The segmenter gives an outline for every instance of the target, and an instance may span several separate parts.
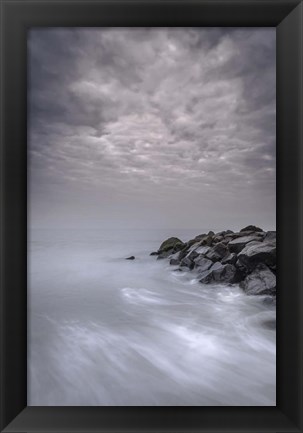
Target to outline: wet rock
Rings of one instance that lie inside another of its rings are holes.
[[[276,241],[276,231],[269,231],[265,234],[264,241]]]
[[[174,253],[174,250],[173,249],[169,249],[171,250],[162,251],[161,250],[158,254],[157,260],[168,258],[170,255]]]
[[[195,250],[197,249],[190,248],[185,256],[185,258],[187,258],[191,260],[192,261],[199,255],[197,251]]]
[[[178,252],[176,253],[171,255],[170,260],[170,265],[178,265],[180,262],[180,252]]]
[[[181,260],[180,264],[182,267],[186,267],[190,269],[193,269],[194,268],[194,264],[193,260],[189,259],[191,258],[186,257],[185,258]]]
[[[204,246],[199,246],[199,247],[195,249],[195,252],[199,255],[206,255],[207,253],[210,249],[210,247]]]
[[[197,267],[198,272],[202,272],[209,269],[213,264],[214,263],[210,260],[202,256],[198,256],[194,261],[194,265],[196,269]]]
[[[208,284],[212,282],[213,282],[213,275],[211,270],[209,269],[204,271],[199,274],[199,282],[203,283],[204,284]]]
[[[246,294],[251,295],[275,295],[276,291],[276,277],[267,266],[263,264],[259,264],[252,273],[246,276],[245,280],[240,283],[240,287],[243,289]]]
[[[236,268],[240,271],[243,277],[243,280],[247,274],[248,276],[249,271],[238,259],[235,264]]]
[[[193,239],[196,241],[202,240],[203,238],[207,236],[207,234],[201,234],[197,236]]]
[[[237,238],[229,242],[228,247],[230,251],[238,254],[249,242],[253,242],[254,241],[258,242],[259,240],[259,238],[253,235],[249,236],[245,236]]]
[[[207,252],[206,257],[207,258],[213,261],[218,261],[222,259],[227,253],[228,251],[227,246],[223,243],[219,242]]]
[[[169,258],[171,265],[178,266],[178,271],[188,271],[194,268],[198,275],[199,281],[205,284],[223,283],[228,284],[240,283],[243,290],[249,294],[266,294],[271,300],[274,296],[275,292],[276,246],[276,232],[264,232],[257,226],[247,226],[239,232],[234,232],[227,230],[215,234],[211,231],[206,234],[202,234],[185,243],[175,237],[170,238],[163,242],[157,252],[151,253],[151,255],[157,255],[157,259]]]
[[[228,264],[222,265],[221,263],[217,262],[208,270],[201,273],[199,277],[200,277],[199,281],[205,284],[213,283],[217,282],[218,283],[228,283],[232,284],[240,281],[241,277],[239,272],[234,265]]]
[[[276,306],[276,296],[266,296],[263,300],[263,304],[267,306],[274,307]]]
[[[221,242],[224,238],[223,236],[219,235],[215,235],[213,239],[213,243],[217,243]]]
[[[216,237],[217,236],[227,237],[225,236],[231,234],[235,233],[231,230],[227,230],[223,231],[216,233]]]
[[[184,243],[179,239],[175,237],[170,237],[172,238],[169,238],[162,243],[159,249],[160,254],[162,252],[164,252],[170,250],[178,251],[182,249],[184,247]]]
[[[237,254],[235,253],[227,253],[223,258],[221,261],[222,264],[231,264],[235,265],[237,261]]]
[[[262,232],[264,231],[260,228],[253,225],[249,225],[240,230],[240,232],[250,231],[253,232]]]
[[[127,257],[126,260],[134,260],[135,258],[135,256],[129,256],[131,257]]]
[[[239,282],[241,278],[241,276],[239,272],[234,265],[228,264],[222,265],[221,263],[216,263],[212,268],[211,267],[213,275],[214,281],[218,282],[231,283],[231,284]],[[215,269],[215,265],[217,265],[216,267]]]
[[[242,250],[238,256],[239,262],[249,270],[253,270],[257,264],[261,263],[269,266],[270,267],[275,267],[276,261],[276,242],[267,242],[256,242],[253,244],[249,244]]]
[[[209,234],[208,235],[201,239],[201,246],[211,246],[213,239],[213,235]]]

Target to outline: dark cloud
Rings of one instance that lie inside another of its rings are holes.
[[[275,30],[268,28],[252,29],[227,28],[151,29],[98,29],[78,28],[74,29],[31,29],[28,43],[29,53],[29,138],[31,215],[33,224],[66,224],[71,214],[81,214],[80,209],[85,207],[93,222],[120,224],[121,220],[109,221],[110,209],[133,216],[132,221],[124,221],[126,225],[136,225],[136,211],[140,208],[142,226],[142,205],[149,203],[148,212],[154,214],[154,224],[158,226],[174,217],[172,224],[184,226],[189,209],[194,209],[188,220],[189,227],[210,226],[214,223],[225,228],[248,223],[258,223],[272,228],[275,220]],[[179,208],[179,215],[172,215],[172,209]],[[84,225],[90,221],[77,221]]]

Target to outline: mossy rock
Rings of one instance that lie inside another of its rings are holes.
[[[181,250],[183,248],[184,244],[181,240],[175,237],[170,237],[172,238],[169,238],[162,243],[159,249],[159,252],[162,252],[167,251],[172,249],[175,251]]]

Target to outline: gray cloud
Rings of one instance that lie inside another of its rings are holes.
[[[79,29],[31,29],[28,43],[29,53],[29,145],[31,220],[33,225],[93,225],[158,227],[171,225],[176,227],[237,228],[247,223],[255,223],[271,229],[275,223],[275,29],[204,28],[182,29]]]

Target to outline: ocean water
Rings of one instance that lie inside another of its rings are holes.
[[[28,405],[66,405],[97,406],[101,405],[124,406],[136,405],[159,406],[202,406],[271,406],[276,404],[276,332],[272,325],[276,316],[275,307],[264,304],[262,297],[248,297],[237,287],[201,285],[193,272],[174,272],[175,267],[169,266],[168,261],[149,256],[150,252],[156,250],[165,238],[175,234],[184,241],[199,234],[199,231],[103,230],[31,230],[29,234],[28,269]],[[131,255],[137,257],[133,262],[124,259]]]

